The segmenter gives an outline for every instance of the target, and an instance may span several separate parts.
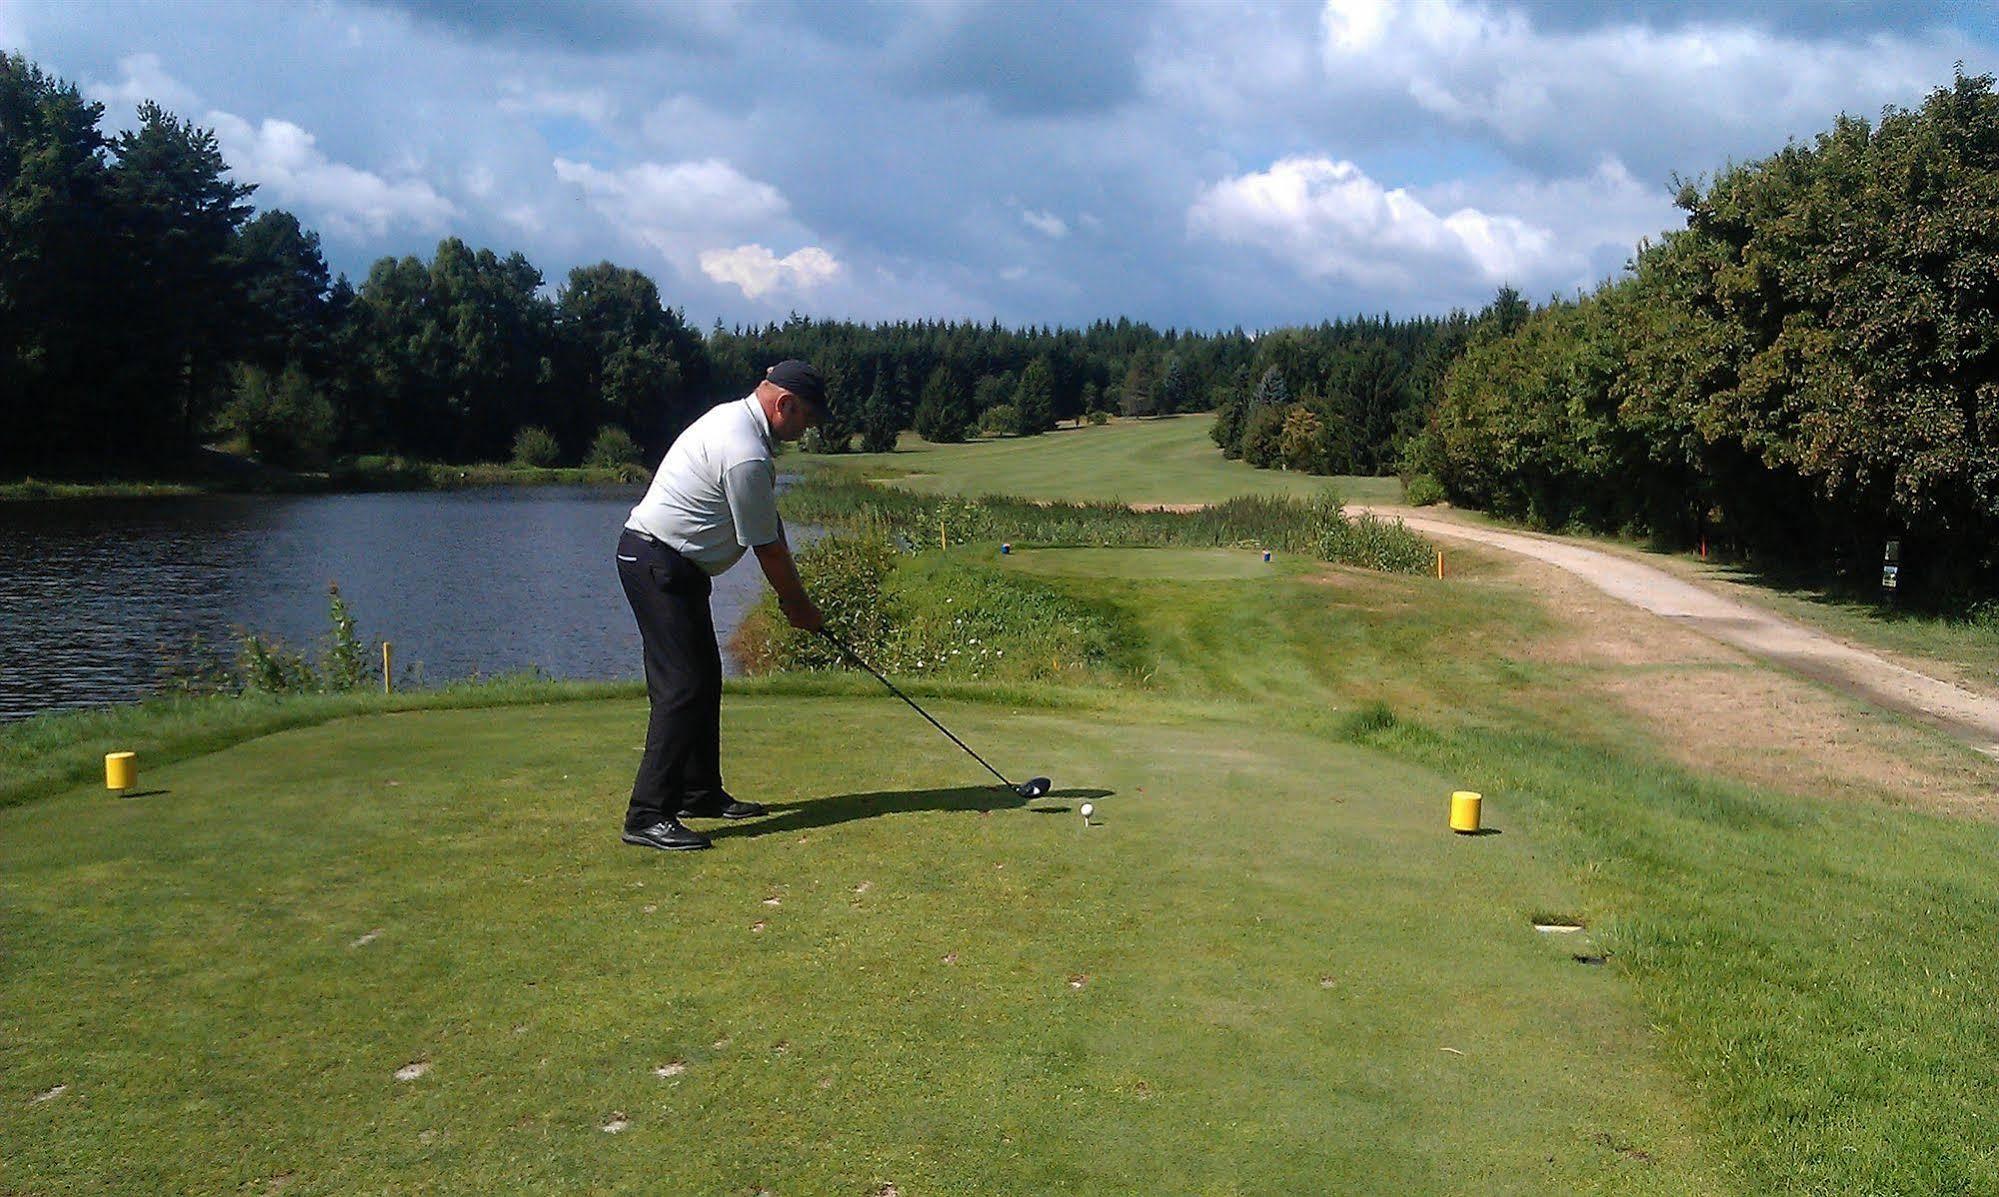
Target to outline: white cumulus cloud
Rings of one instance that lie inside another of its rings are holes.
[[[1352,162],[1317,155],[1281,158],[1267,169],[1220,180],[1205,188],[1187,212],[1191,234],[1262,251],[1308,280],[1341,280],[1395,298],[1474,302],[1502,282],[1536,293],[1590,286],[1617,269],[1641,237],[1657,233],[1673,224],[1673,211],[1662,187],[1646,187],[1613,159],[1586,176],[1555,181],[1459,182],[1421,189],[1385,187]]]
[[[85,95],[115,110],[135,110],[142,101],[152,100],[170,111],[183,114],[198,101],[195,92],[168,73],[158,55],[150,52],[127,55],[119,59],[121,78],[116,84],[91,83],[84,88]],[[4,38],[0,38],[0,47],[8,44]],[[0,12],[0,20],[4,20],[4,12]]]
[[[593,124],[601,124],[610,120],[617,112],[617,105],[608,92],[600,88],[572,89],[531,85],[518,79],[511,79],[502,84],[502,94],[496,106],[503,112],[533,116],[549,116],[570,117]]]
[[[1555,235],[1545,227],[1467,207],[1446,213],[1436,212],[1404,188],[1386,189],[1349,161],[1304,156],[1281,159],[1268,169],[1216,182],[1201,194],[1188,214],[1190,230],[1228,242],[1251,245],[1277,255],[1308,277],[1341,278],[1366,285],[1406,290],[1416,272],[1447,264],[1493,282],[1510,278],[1542,260],[1555,248]]]
[[[1321,50],[1328,77],[1339,89],[1404,93],[1424,111],[1512,146],[1559,154],[1619,152],[1628,160],[1648,138],[1687,174],[1713,166],[1717,141],[1774,151],[1786,136],[1815,133],[1841,110],[1869,115],[1885,103],[1910,103],[1949,78],[1952,61],[1976,50],[1957,32],[1913,25],[1908,32],[1806,39],[1736,22],[1699,21],[1666,27],[1614,20],[1584,28],[1540,30],[1524,12],[1455,0],[1327,0],[1321,11]]]
[[[322,222],[332,231],[350,237],[381,237],[393,226],[435,231],[460,214],[454,204],[419,177],[392,179],[330,159],[318,148],[316,136],[294,123],[270,118],[255,124],[228,112],[210,111],[205,119],[215,132],[233,176],[259,186],[255,199],[261,206],[271,206],[271,201],[300,208],[310,223]]]
[[[817,246],[804,247],[782,258],[761,244],[747,244],[732,249],[703,251],[699,258],[701,270],[709,279],[738,287],[747,298],[754,300],[776,291],[805,291],[829,282],[841,275],[842,265],[832,254]]]
[[[1021,211],[1022,220],[1030,227],[1053,239],[1060,239],[1067,236],[1070,228],[1062,218],[1051,212],[1030,210]]]
[[[692,270],[701,252],[729,242],[742,243],[780,231],[796,234],[788,202],[774,186],[748,177],[725,161],[713,158],[667,164],[644,162],[615,171],[558,157],[554,163],[557,179],[578,189],[594,209],[631,237],[657,251],[678,269]]]

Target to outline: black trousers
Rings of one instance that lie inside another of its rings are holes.
[[[720,710],[722,671],[710,604],[712,581],[706,573],[674,550],[625,529],[617,547],[618,574],[642,636],[650,715],[646,741],[626,817],[627,828],[642,827],[674,815],[687,804],[720,794]]]

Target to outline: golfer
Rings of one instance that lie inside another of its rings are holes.
[[[821,629],[822,615],[802,587],[775,506],[774,442],[795,440],[824,419],[825,382],[813,365],[792,359],[772,366],[750,396],[714,407],[694,422],[672,445],[625,525],[616,552],[619,576],[641,633],[651,715],[644,749],[621,835],[628,844],[671,850],[709,848],[711,840],[679,822],[693,817],[750,818],[766,813],[762,805],[735,799],[724,790],[719,761],[721,662],[710,606],[712,580],[753,549],[790,625],[810,632]]]

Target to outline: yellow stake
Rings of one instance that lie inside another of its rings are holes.
[[[107,789],[123,792],[133,789],[136,785],[136,762],[134,753],[127,751],[108,753],[105,758],[106,780]]]
[[[1441,549],[1437,551],[1436,564],[1436,575],[1439,580],[1445,579],[1445,568],[1444,553]]]
[[[1449,825],[1454,832],[1465,834],[1477,832],[1480,828],[1482,794],[1470,791],[1457,791],[1452,794]]]
[[[940,549],[948,551],[948,540],[946,534],[945,523],[944,519],[940,514]]]
[[[392,648],[390,642],[384,641],[382,645],[382,665],[385,694],[392,693]]]

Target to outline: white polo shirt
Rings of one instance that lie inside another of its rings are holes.
[[[773,444],[768,419],[754,394],[742,400],[716,405],[678,436],[663,459],[643,499],[631,511],[625,527],[645,533],[675,549],[713,577],[729,569],[750,548],[774,542],[783,535],[776,507]]]

